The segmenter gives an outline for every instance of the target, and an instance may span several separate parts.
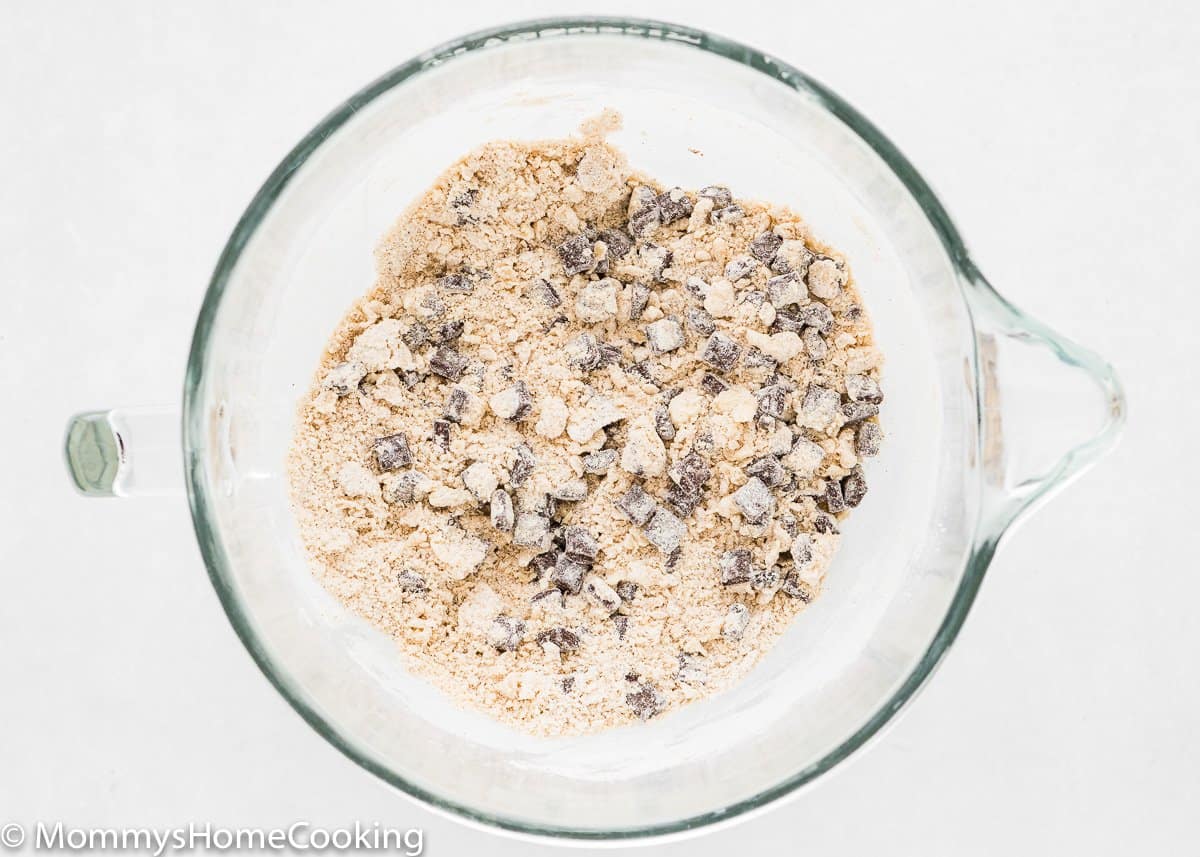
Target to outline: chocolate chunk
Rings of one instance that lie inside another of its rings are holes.
[[[701,389],[706,393],[715,397],[716,396],[728,389],[728,384],[724,381],[711,373],[706,372],[702,378],[700,384]]]
[[[657,507],[653,498],[646,494],[639,485],[631,485],[629,490],[622,499],[617,502],[617,507],[629,517],[631,521],[639,526],[645,526],[654,514]]]
[[[567,695],[573,691],[576,681],[576,676],[567,676],[562,679],[561,684],[562,691]]]
[[[461,337],[464,331],[464,323],[461,319],[444,323],[438,327],[431,337],[435,344],[446,344],[455,341]]]
[[[702,432],[696,436],[693,442],[693,449],[698,453],[705,455],[709,455],[714,451],[715,443],[711,433],[707,432]]]
[[[648,303],[651,293],[650,288],[644,284],[639,282],[634,282],[630,287],[630,320],[637,320],[641,318]]]
[[[552,604],[559,608],[565,607],[565,594],[560,590],[556,588],[551,588],[534,594],[530,599],[531,606],[535,606],[540,605],[544,602]]]
[[[542,515],[530,512],[521,512],[516,516],[513,537],[513,543],[521,546],[545,548],[550,546],[550,522],[548,518]]]
[[[636,691],[626,694],[625,700],[627,704],[641,721],[647,721],[659,713],[665,708],[667,701],[654,685],[647,683],[638,683]]]
[[[543,279],[539,279],[533,284],[532,291],[542,304],[550,308],[556,308],[562,305],[562,297],[548,280]]]
[[[658,386],[658,382],[647,365],[644,363],[640,362],[630,364],[625,367],[627,373],[635,376],[648,383]]]
[[[628,602],[633,600],[639,588],[637,583],[626,580],[622,580],[617,583],[615,590],[622,600]]]
[[[773,371],[777,368],[778,364],[776,360],[755,347],[751,347],[746,350],[744,362],[747,367],[754,368],[767,368]]]
[[[761,388],[754,393],[758,404],[758,413],[777,419],[786,419],[788,409],[787,396],[787,391],[781,384],[772,384]]]
[[[769,330],[773,333],[788,331],[799,333],[804,329],[805,324],[801,309],[792,307],[777,308],[775,318]]]
[[[553,569],[557,561],[558,552],[551,550],[536,555],[530,560],[529,566],[535,573],[535,580],[541,580]],[[556,593],[560,590],[554,589]]]
[[[742,638],[749,624],[750,618],[750,611],[745,605],[739,602],[734,602],[728,609],[722,624],[722,634],[727,640],[736,641]]]
[[[554,499],[568,502],[577,502],[583,500],[587,495],[587,482],[581,479],[568,481],[557,486],[551,491],[551,495]]]
[[[766,486],[773,488],[783,485],[788,481],[788,475],[779,460],[773,456],[768,455],[756,459],[745,468],[746,475],[759,478]]]
[[[689,517],[703,499],[703,491],[698,487],[689,485],[671,484],[668,489],[664,499],[667,505],[680,517]]]
[[[594,369],[599,365],[600,355],[599,343],[595,336],[589,333],[581,333],[568,343],[563,350],[569,365],[587,371]]]
[[[614,589],[598,576],[593,575],[585,581],[582,590],[583,597],[590,603],[611,614],[617,611],[621,604],[621,599]]]
[[[474,284],[471,279],[461,273],[454,273],[441,277],[436,281],[436,285],[439,289],[447,292],[460,293],[471,293],[474,288]]]
[[[675,187],[658,195],[656,201],[660,214],[660,222],[664,225],[689,217],[693,210],[693,202],[681,188]]]
[[[449,450],[451,439],[451,423],[447,420],[442,420],[434,420],[432,428],[432,437],[436,445],[443,450]]]
[[[687,531],[687,526],[682,521],[669,511],[658,507],[644,527],[644,533],[649,541],[662,553],[669,554],[679,547],[682,539]]]
[[[800,276],[804,276],[808,270],[813,255],[802,240],[787,239],[782,242],[770,264],[771,269],[779,274],[793,272]]]
[[[597,264],[593,249],[593,242],[587,235],[582,234],[571,237],[558,246],[558,252],[567,275],[573,275],[593,271]]]
[[[757,477],[753,477],[733,494],[734,501],[741,511],[745,519],[751,523],[761,523],[766,521],[775,510],[775,498],[763,481]]]
[[[834,321],[832,312],[825,304],[815,301],[801,307],[799,315],[805,325],[814,328],[823,334],[829,333],[832,329]]]
[[[607,229],[599,232],[599,238],[606,246],[606,258],[611,259],[620,259],[627,255],[634,245],[633,240],[625,230],[615,229]]]
[[[754,259],[748,256],[738,256],[731,260],[726,266],[724,270],[724,276],[731,282],[736,282],[751,274],[757,268],[758,264]]]
[[[373,443],[373,450],[377,464],[382,471],[391,471],[410,466],[412,462],[412,456],[405,433],[401,432],[396,434],[376,439]]]
[[[597,366],[599,368],[610,365],[620,365],[622,354],[620,346],[609,343],[600,343],[599,348],[599,360]]]
[[[664,318],[646,325],[645,332],[648,344],[656,353],[666,353],[677,349],[684,345],[685,339],[682,328],[678,321],[672,318]]]
[[[629,232],[636,238],[642,238],[651,233],[660,223],[660,212],[655,204],[636,211],[630,218],[627,225]]]
[[[817,533],[824,534],[837,534],[839,531],[834,520],[827,515],[820,513],[814,516],[813,526]]]
[[[759,568],[754,570],[751,577],[751,587],[754,592],[771,592],[778,588],[782,575],[778,566],[773,566],[769,568]]]
[[[410,349],[415,350],[426,344],[430,338],[430,332],[427,326],[422,321],[416,321],[402,334],[401,338]]]
[[[731,205],[733,201],[733,196],[729,188],[724,186],[711,185],[700,189],[698,196],[702,198],[707,198],[713,200],[714,209],[718,209]]]
[[[671,265],[673,258],[673,253],[665,248],[652,243],[644,243],[638,251],[642,267],[651,275],[655,282],[666,282],[664,271]]]
[[[710,213],[709,217],[710,223],[717,224],[734,223],[742,220],[745,216],[745,211],[739,204],[733,204],[725,207],[715,209]]]
[[[737,297],[737,303],[741,304],[745,303],[756,307],[760,307],[765,303],[766,299],[765,293],[759,290],[751,290],[739,293]]]
[[[487,635],[488,642],[497,650],[503,652],[516,650],[522,641],[526,628],[525,622],[517,618],[504,615],[500,615],[495,618],[489,628]]]
[[[511,531],[515,523],[514,511],[511,496],[502,489],[496,489],[493,494],[490,503],[490,516],[492,525],[495,529],[505,532]]]
[[[470,188],[452,197],[450,203],[457,216],[457,226],[475,222],[476,218],[471,209],[478,197],[478,190],[474,188]]]
[[[724,373],[732,369],[739,359],[742,349],[738,343],[720,333],[715,333],[708,339],[700,358],[719,371]]]
[[[422,298],[418,306],[419,314],[426,320],[433,320],[442,317],[446,311],[446,306],[439,295],[434,291],[429,291]]]
[[[521,486],[533,472],[536,464],[536,460],[531,448],[523,442],[514,447],[514,462],[511,468],[508,483],[515,488]]]
[[[810,584],[801,580],[799,576],[796,572],[791,572],[784,577],[780,590],[786,597],[795,598],[806,604],[810,603],[815,596],[815,592]]]
[[[470,405],[471,395],[468,391],[460,387],[454,387],[447,398],[443,414],[444,418],[455,423],[461,423],[463,417],[467,412]]]
[[[519,421],[525,419],[532,410],[532,398],[526,385],[523,381],[518,381],[512,386],[493,395],[488,401],[493,412],[502,419],[513,421]]]
[[[416,573],[406,569],[397,574],[397,584],[402,591],[412,593],[423,593],[427,591],[427,584],[423,577]]]
[[[826,480],[826,490],[818,502],[825,510],[832,514],[840,513],[846,510],[847,506],[843,493],[841,484],[837,480],[831,479]]]
[[[562,553],[557,556],[554,569],[550,572],[549,581],[563,591],[576,596],[581,590],[584,578],[591,566],[589,562],[584,562]]]
[[[613,622],[619,640],[623,640],[626,635],[628,627],[628,617],[620,614],[615,614],[610,617]]]
[[[855,451],[861,457],[871,457],[877,455],[880,451],[882,439],[882,433],[878,423],[870,422],[862,422],[858,428],[855,443]]]
[[[711,467],[702,457],[694,452],[689,452],[670,467],[667,472],[668,477],[676,484],[699,489],[711,476]]]
[[[879,411],[879,405],[869,402],[858,402],[850,401],[842,404],[841,408],[843,416],[845,417],[845,424],[849,425],[860,422],[868,418],[878,415]]]
[[[437,375],[451,381],[456,382],[460,379],[468,364],[468,359],[451,346],[445,345],[440,347],[430,359],[429,366],[430,370]]]
[[[858,374],[846,375],[845,382],[846,392],[849,399],[858,402],[865,402],[877,404],[881,403],[883,399],[882,391],[878,382],[870,376]]]
[[[706,298],[709,286],[703,279],[694,275],[686,277],[684,284],[684,288],[691,296],[700,301],[702,301]]]
[[[842,482],[842,492],[846,505],[851,508],[857,507],[865,496],[868,488],[864,475],[860,467],[855,467],[852,471]]]
[[[690,684],[704,684],[708,680],[708,675],[704,657],[700,655],[681,652],[678,656],[678,667],[675,676],[679,681]]]
[[[654,423],[656,432],[663,441],[672,441],[677,433],[674,425],[670,418],[667,406],[659,406],[655,409],[654,416]]]
[[[771,232],[761,234],[750,242],[749,251],[756,259],[765,264],[769,264],[774,258],[783,241],[782,237]]]
[[[698,307],[689,307],[686,312],[687,321],[690,327],[703,335],[707,335],[712,334],[715,330],[715,323],[710,313],[703,309]]]
[[[589,563],[594,562],[598,555],[599,549],[599,544],[595,537],[584,527],[576,525],[565,527],[564,537],[565,541],[565,553],[573,559]]]
[[[564,315],[558,315],[553,319],[542,327],[543,332],[549,333],[554,327],[567,324],[570,320]]]
[[[804,330],[801,336],[807,353],[811,359],[817,362],[824,361],[828,353],[828,346],[826,342],[819,332],[814,328],[809,327]]]
[[[574,632],[565,628],[557,627],[539,633],[536,638],[539,645],[553,644],[562,653],[570,653],[578,650],[581,644],[580,637]]]
[[[813,550],[814,543],[811,535],[807,533],[795,533],[790,549],[790,553],[794,568],[798,571],[804,570],[812,563],[814,555]]]
[[[676,570],[682,558],[682,547],[678,547],[668,555],[664,564],[664,569],[666,573],[673,574]]]
[[[596,475],[605,475],[617,460],[617,451],[613,449],[602,449],[584,455],[582,461],[585,473]]]
[[[747,587],[751,582],[753,571],[750,550],[740,548],[727,551],[721,556],[718,565],[721,585],[727,587]]]

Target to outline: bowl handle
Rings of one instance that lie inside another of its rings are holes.
[[[994,545],[1023,515],[1072,480],[1114,447],[1125,421],[1126,399],[1113,367],[1095,353],[1068,340],[1027,315],[1001,296],[972,264],[964,285],[975,328],[981,465],[984,488],[980,534]]]
[[[79,493],[91,497],[178,496],[184,495],[183,460],[181,452],[179,411],[174,407],[145,407],[80,413],[69,420],[64,444],[67,468]]]

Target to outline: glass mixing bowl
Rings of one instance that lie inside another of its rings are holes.
[[[267,180],[237,225],[218,264],[196,325],[182,403],[184,471],[198,539],[214,585],[234,627],[269,681],[320,734],[361,766],[427,804],[494,828],[564,838],[629,839],[692,830],[743,815],[816,780],[875,735],[920,688],[958,633],[999,540],[1023,512],[1111,447],[1122,421],[1123,399],[1107,364],[1017,311],[977,271],[947,213],[917,172],[879,131],[836,95],[780,60],[709,34],[664,23],[613,19],[539,20],[472,35],[417,57],[355,94],[305,137]],[[390,642],[327,595],[310,575],[289,507],[284,461],[296,409],[334,324],[373,281],[373,245],[393,220],[449,163],[485,140],[563,136],[607,106],[624,115],[624,129],[612,137],[637,167],[669,184],[696,187],[719,181],[741,195],[790,204],[850,260],[885,354],[884,452],[868,466],[871,495],[844,527],[845,538],[824,592],[745,681],[729,691],[648,723],[587,737],[547,739],[518,734],[453,703],[406,672]],[[66,455],[77,485],[88,494],[125,495],[169,491],[178,460],[177,417],[160,408],[80,414],[69,426]]]

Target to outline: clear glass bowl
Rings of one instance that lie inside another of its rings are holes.
[[[307,135],[268,179],[237,226],[217,266],[197,324],[183,396],[183,452],[196,530],[212,579],[233,625],[270,682],[317,731],[355,762],[410,795],[465,819],[527,834],[584,839],[628,839],[689,831],[744,815],[808,784],[859,748],[889,721],[930,675],[964,620],[997,542],[1023,510],[1077,473],[1113,443],[1122,420],[1123,397],[1108,365],[1016,311],[993,291],[973,265],[948,215],[916,171],[878,130],[833,93],[777,59],[700,31],[645,20],[540,20],[469,36],[409,61],[353,96]],[[372,281],[374,243],[404,207],[456,158],[488,139],[562,137],[607,106],[624,114],[624,129],[612,137],[637,167],[672,185],[729,184],[736,194],[789,204],[808,218],[816,234],[848,255],[886,355],[885,451],[867,470],[872,494],[849,522],[825,591],[746,680],[732,690],[647,724],[583,738],[541,739],[515,733],[453,703],[406,673],[390,642],[327,595],[310,575],[289,507],[284,464],[296,408],[335,322]],[[80,488],[96,495],[163,491],[162,458],[179,454],[168,416],[154,410],[93,413],[75,418],[68,435],[68,462]]]

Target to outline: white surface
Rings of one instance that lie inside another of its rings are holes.
[[[1200,307],[1194,262],[1200,192],[1195,150],[1200,134],[1200,13],[1180,6],[1155,18],[1129,3],[1014,2],[971,13],[934,3],[799,6],[749,2],[721,5],[645,1],[606,9],[706,27],[778,54],[828,83],[881,126],[941,192],[988,276],[1018,304],[1113,360],[1129,389],[1131,424],[1118,451],[1033,517],[1002,549],[956,648],[929,687],[884,738],[793,803],[698,841],[654,848],[663,855],[715,855],[752,845],[756,853],[945,854],[1179,853],[1196,840],[1188,819],[1200,799],[1200,683],[1195,679],[1200,581],[1189,539],[1197,478],[1195,370],[1186,364]],[[550,854],[462,827],[404,800],[347,761],[308,728],[262,679],[227,624],[202,568],[184,501],[88,501],[74,496],[62,471],[59,446],[66,416],[84,408],[176,400],[195,313],[219,249],[250,196],[288,148],[341,98],[412,53],[476,27],[596,4],[424,4],[419,21],[395,3],[158,5],[147,1],[104,4],[7,2],[0,11],[0,307],[0,444],[6,463],[0,498],[0,823],[58,819],[73,825],[280,825],[301,818],[328,825],[360,820],[426,828],[427,854]]]

